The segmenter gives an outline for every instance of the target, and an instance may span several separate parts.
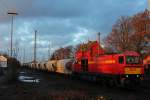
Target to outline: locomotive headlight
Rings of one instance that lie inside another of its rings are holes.
[[[139,77],[139,75],[136,76]]]
[[[128,75],[125,76],[128,78]]]

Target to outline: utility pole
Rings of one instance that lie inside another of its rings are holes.
[[[11,23],[11,43],[10,47],[11,53],[11,58],[12,56],[13,50],[12,52],[13,46],[12,47],[13,43],[13,16],[18,15],[18,13],[14,12],[8,12],[7,14],[12,16]]]
[[[23,50],[23,63],[27,62],[25,60],[25,47]]]
[[[37,30],[35,30],[35,34],[34,45],[34,63],[36,63],[36,40],[37,36],[36,38],[37,34]]]
[[[100,55],[100,33],[99,31],[97,39],[98,43],[98,55]]]
[[[49,40],[49,42],[48,53],[48,57],[50,60],[51,50],[51,44]]]

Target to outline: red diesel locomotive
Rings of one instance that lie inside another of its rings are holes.
[[[119,54],[105,54],[103,49],[100,47],[98,42],[96,41],[90,41],[86,44],[81,45],[79,49],[75,54],[75,62],[72,69],[73,74],[82,78],[95,81],[98,80],[104,82],[109,85],[126,85],[133,84],[135,85],[143,80],[144,68],[143,64],[142,63],[142,59],[141,59],[139,54],[135,52],[127,52]]]

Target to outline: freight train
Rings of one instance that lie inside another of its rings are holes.
[[[33,69],[45,71],[58,73],[63,74],[72,74],[72,69],[71,71],[72,67],[71,69],[73,63],[73,59],[64,59],[60,60],[51,60],[43,62],[37,63],[39,62],[24,63],[23,66]]]
[[[131,51],[123,52],[125,53],[115,54],[106,54],[104,50],[102,48],[97,41],[90,41],[86,44],[82,44],[78,50],[76,51],[74,59],[73,59],[51,60],[46,62],[36,63],[29,63],[25,65],[29,67],[30,68],[40,70],[44,70],[50,72],[54,72],[63,74],[68,75],[70,75],[74,77],[78,77],[82,79],[96,81],[104,82],[103,83],[108,85],[109,86],[115,86],[113,85],[122,86],[127,86],[132,84],[133,86],[137,85],[143,80],[144,76],[144,69],[143,62],[139,54],[135,52]]]

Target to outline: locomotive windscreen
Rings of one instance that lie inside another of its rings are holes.
[[[142,63],[141,60],[142,59],[138,56],[127,56],[126,59],[126,64],[138,64]]]

